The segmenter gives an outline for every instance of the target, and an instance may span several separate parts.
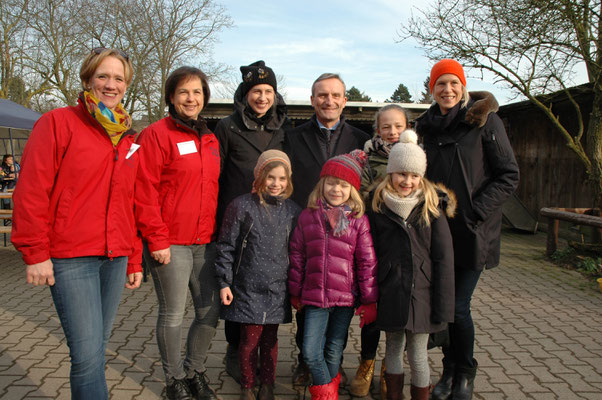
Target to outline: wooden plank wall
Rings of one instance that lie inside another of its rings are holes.
[[[511,105],[502,108],[498,114],[504,122],[520,168],[521,178],[517,194],[533,215],[537,218],[542,207],[594,207],[592,192],[586,182],[586,174],[581,162],[572,150],[568,148],[563,138],[543,113],[533,107],[519,107]],[[575,115],[565,102],[555,105],[556,111],[562,121],[576,131]],[[590,112],[589,106],[584,106],[583,113],[588,116]]]

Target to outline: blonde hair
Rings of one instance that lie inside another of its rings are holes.
[[[291,172],[288,166],[284,162],[278,161],[273,161],[266,164],[261,170],[258,176],[253,182],[252,187],[253,191],[257,193],[261,204],[265,204],[264,195],[266,192],[266,181],[269,174],[275,167],[281,166],[284,168],[287,180],[287,186],[284,192],[281,196],[282,200],[287,199],[292,195],[293,191],[293,186],[291,178]]]
[[[420,186],[424,200],[424,204],[421,213],[421,220],[425,226],[430,226],[431,217],[437,219],[440,215],[439,204],[439,197],[435,185],[424,177],[421,178]],[[391,193],[397,193],[396,189],[393,186],[392,175],[390,172],[383,181],[378,186],[375,192],[372,202],[372,208],[375,212],[382,213],[382,206],[384,202],[384,192],[385,190]]]
[[[378,134],[380,119],[381,115],[385,112],[393,110],[397,111],[403,114],[405,119],[406,128],[408,128],[410,120],[408,111],[404,108],[397,104],[389,104],[382,107],[375,113],[373,127],[373,133],[374,137],[380,135]]]
[[[467,107],[470,99],[469,93],[468,92],[466,86],[462,85],[462,93],[461,104],[462,102],[461,108],[463,108]]]
[[[109,48],[100,50],[94,49],[84,60],[80,69],[80,79],[84,90],[89,90],[88,85],[98,67],[106,57],[115,57],[124,65],[124,76],[127,86],[129,87],[133,78],[133,67],[129,59],[125,57],[123,51]]]
[[[354,218],[361,218],[365,211],[365,206],[360,194],[354,186],[350,184],[350,197],[345,203],[352,209]],[[307,207],[311,209],[319,209],[318,200],[325,199],[323,185],[324,187],[324,182],[329,176],[323,176],[318,182],[309,196],[308,201]],[[344,181],[345,180],[331,176],[331,177],[340,181]]]

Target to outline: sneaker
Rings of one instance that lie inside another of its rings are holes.
[[[191,378],[186,379],[189,388],[191,393],[195,400],[217,400],[217,397],[215,393],[209,386],[209,382],[207,377],[205,373],[200,373],[195,371],[195,375]]]
[[[292,378],[294,386],[305,386],[309,385],[310,381],[310,375],[309,370],[307,366],[304,362],[299,362],[293,374]]]
[[[166,390],[166,395],[169,400],[193,400],[188,386],[185,379],[170,379],[167,385]]]

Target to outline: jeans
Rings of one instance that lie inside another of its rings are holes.
[[[304,306],[305,312],[303,346],[304,359],[312,376],[314,386],[328,384],[338,373],[349,328],[354,311],[354,307],[343,307],[321,308],[313,306]]]
[[[194,371],[202,373],[205,369],[205,361],[208,349],[216,330],[220,307],[219,288],[216,280],[214,263],[216,254],[215,243],[204,245],[170,246],[171,260],[169,264],[159,264],[151,257],[147,245],[144,249],[145,260],[149,266],[159,304],[156,334],[164,372],[168,382],[172,379],[181,379],[194,376]],[[185,359],[181,357],[182,334],[181,333],[188,292],[186,288],[190,291],[194,306],[195,316],[188,332]]]
[[[127,257],[119,257],[112,259],[105,257],[92,256],[60,259],[52,259],[55,281],[55,285],[50,287],[53,300],[65,335],[71,358],[70,383],[72,399],[108,399],[108,393],[105,376],[105,351],[120,301],[126,278]]]
[[[459,367],[471,368],[475,367],[473,356],[475,336],[475,331],[470,309],[472,296],[480,277],[482,271],[455,268],[455,307],[454,322],[449,325],[450,345],[442,348],[444,356],[443,364]]]

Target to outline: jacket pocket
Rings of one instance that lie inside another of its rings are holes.
[[[70,188],[62,192],[57,202],[56,215],[53,226],[56,233],[63,232],[68,229],[69,221],[69,214],[72,208],[72,204],[73,192]]]

